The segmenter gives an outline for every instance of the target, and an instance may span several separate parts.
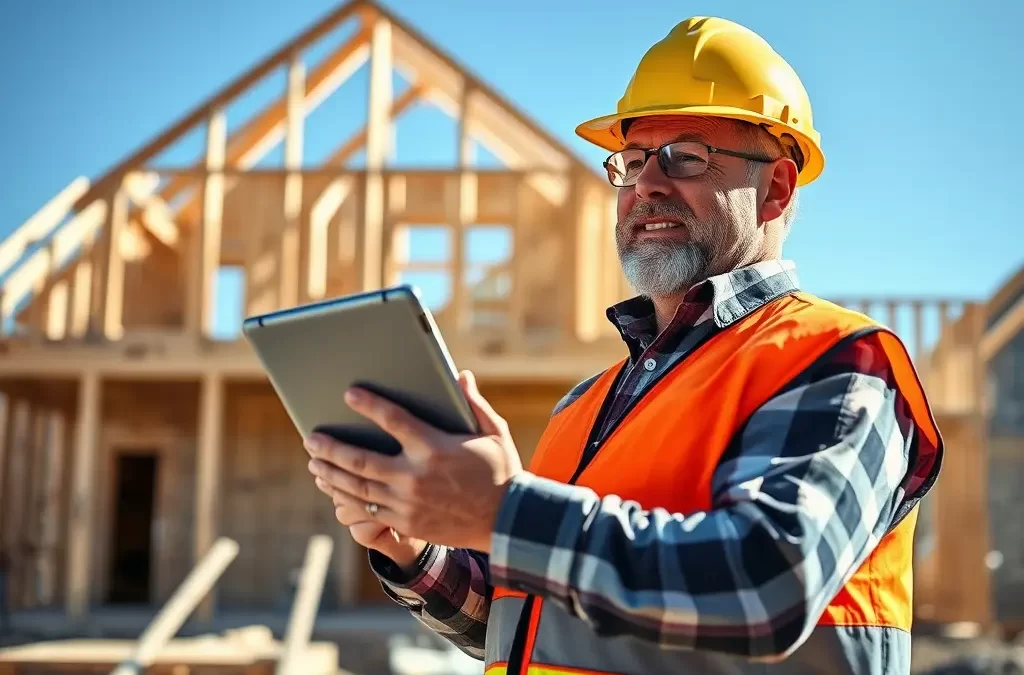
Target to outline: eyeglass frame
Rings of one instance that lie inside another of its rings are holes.
[[[602,163],[602,167],[609,173],[609,165],[611,158],[625,151],[642,152],[644,156],[643,165],[644,168],[652,155],[657,158],[659,167],[666,176],[676,180],[695,177],[701,175],[705,172],[709,162],[705,163],[704,169],[699,173],[683,177],[672,176],[666,167],[663,150],[671,145],[684,144],[696,145],[706,148],[709,155],[716,154],[733,157],[763,163],[770,163],[782,158],[766,158],[742,152],[720,148],[697,140],[675,140],[652,149],[635,147],[627,148],[611,153]],[[620,185],[613,183],[609,174],[608,180],[615,187],[630,187],[635,185],[643,168],[632,183]]]

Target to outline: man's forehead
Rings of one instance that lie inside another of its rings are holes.
[[[736,130],[729,120],[710,117],[686,116],[654,116],[635,120],[629,126],[626,137],[627,147],[651,147],[678,140],[694,140],[716,145],[735,138]]]

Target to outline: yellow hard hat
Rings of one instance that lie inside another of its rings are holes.
[[[687,115],[712,116],[743,120],[760,125],[781,140],[788,133],[795,141],[804,157],[797,184],[806,185],[819,176],[824,167],[824,156],[820,146],[820,134],[814,129],[810,102],[806,91],[792,67],[761,37],[746,27],[725,19],[709,17],[692,17],[676,25],[669,34],[646,52],[618,103],[617,112],[582,123],[575,130],[579,136],[609,151],[621,150],[625,143],[621,125],[623,119],[662,115]]]

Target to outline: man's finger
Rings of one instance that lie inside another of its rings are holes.
[[[348,472],[330,463],[313,457],[309,462],[309,470],[317,478],[324,482],[332,489],[352,496],[365,502],[390,503],[394,502],[394,496],[384,483],[368,479]]]
[[[376,510],[371,513],[367,508],[367,502],[348,494],[337,492],[334,499],[336,517],[349,519],[353,518],[353,514],[362,513],[361,521],[368,522],[375,522],[395,528],[400,519],[396,512],[387,506],[377,504]]]
[[[305,446],[313,459],[319,459],[358,476],[384,483],[397,472],[401,457],[391,457],[372,451],[342,443],[322,434],[312,434],[305,442]]]
[[[404,450],[413,452],[425,446],[429,446],[437,434],[436,430],[403,408],[367,390],[356,387],[346,392],[345,401],[355,411],[363,415],[393,437],[402,445]]]

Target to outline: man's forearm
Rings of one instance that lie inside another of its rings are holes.
[[[377,552],[370,551],[370,564],[389,597],[408,609],[424,625],[474,658],[483,659],[485,634],[492,594],[487,555],[476,551],[429,545],[414,573],[408,576],[401,573],[391,561]]]

